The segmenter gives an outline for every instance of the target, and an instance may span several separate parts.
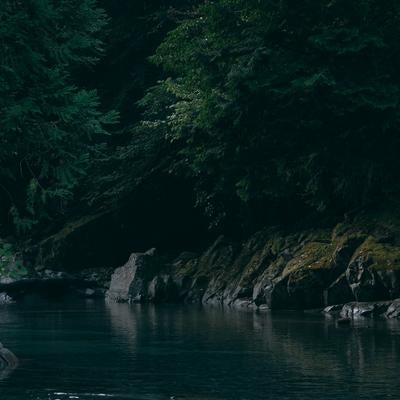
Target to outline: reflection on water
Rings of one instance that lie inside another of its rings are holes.
[[[333,321],[319,316],[306,316],[294,314],[273,315],[215,309],[201,309],[194,307],[157,307],[88,302],[77,304],[40,304],[33,306],[10,305],[0,308],[0,339],[21,358],[20,368],[0,381],[0,399],[13,400],[49,400],[110,398],[139,400],[200,399],[239,400],[280,399],[400,399],[398,374],[400,363],[400,323],[395,321],[363,321],[352,327],[337,328]]]

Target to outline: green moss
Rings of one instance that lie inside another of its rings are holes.
[[[288,264],[285,269],[285,273],[289,274],[295,271],[303,269],[325,269],[330,267],[332,263],[332,258],[334,247],[331,243],[321,242],[307,242]]]
[[[385,243],[380,243],[374,236],[369,236],[359,248],[356,253],[354,258],[360,257],[364,257],[370,259],[371,263],[370,268],[376,270],[383,270],[400,269],[400,247],[395,246]]]

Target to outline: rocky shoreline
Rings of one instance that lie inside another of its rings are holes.
[[[340,224],[331,229],[316,229],[291,232],[270,228],[256,233],[245,241],[237,242],[221,236],[210,246],[200,253],[183,252],[177,257],[171,258],[153,249],[143,253],[132,253],[127,262],[117,269],[86,269],[71,273],[40,268],[33,277],[17,280],[0,279],[0,302],[17,300],[29,294],[72,294],[79,297],[100,298],[118,302],[202,304],[254,310],[290,310],[325,309],[326,313],[345,317],[372,316],[399,317],[400,279],[400,235],[393,224],[371,220],[367,223]]]
[[[115,270],[112,276],[110,288],[106,295],[109,300],[131,302],[147,302],[156,303],[169,302],[223,305],[228,307],[271,310],[292,309],[298,310],[323,308],[337,304],[373,302],[388,302],[400,297],[400,274],[398,253],[399,249],[394,243],[389,232],[380,232],[380,236],[358,230],[338,226],[333,230],[312,231],[289,235],[271,230],[259,232],[244,243],[235,243],[221,236],[203,254],[183,253],[172,262],[162,262],[154,250],[144,253],[133,253],[125,265]]]
[[[378,302],[353,302],[345,304],[329,306],[324,309],[323,312],[328,315],[345,319],[369,318],[373,317],[391,319],[395,319],[400,318],[400,299],[396,299],[392,301]]]

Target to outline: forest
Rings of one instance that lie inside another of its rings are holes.
[[[90,400],[109,398],[115,400],[392,400],[400,397],[398,381],[400,349],[400,0],[0,0],[0,398],[6,400]]]
[[[390,208],[399,201],[399,122],[400,4],[392,0],[307,0],[301,3],[293,0],[231,0],[209,1],[185,0],[100,0],[6,0],[0,4],[0,92],[0,234],[3,254],[33,245],[79,218],[110,211],[120,221],[133,225],[143,236],[130,246],[169,246],[173,240],[189,247],[222,233],[242,239],[267,226],[304,224],[332,224],[347,216],[387,204]]]

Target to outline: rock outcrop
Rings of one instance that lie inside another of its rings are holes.
[[[400,296],[400,247],[388,235],[381,237],[375,231],[354,226],[338,225],[332,230],[327,229],[291,233],[270,229],[259,232],[240,244],[221,236],[201,254],[184,253],[171,262],[162,262],[152,253],[132,254],[127,264],[115,270],[107,296],[108,300],[136,302],[175,302],[222,305],[242,308],[299,309],[321,308],[339,303],[388,301]],[[348,313],[376,313],[376,307],[372,310],[361,310],[352,308]],[[397,311],[387,304],[391,315],[395,315]]]
[[[106,293],[106,299],[118,302],[145,302],[168,301],[168,289],[171,284],[171,276],[164,273],[157,275],[161,263],[157,259],[154,248],[145,253],[133,253],[126,264],[116,269],[111,278],[110,288]]]

